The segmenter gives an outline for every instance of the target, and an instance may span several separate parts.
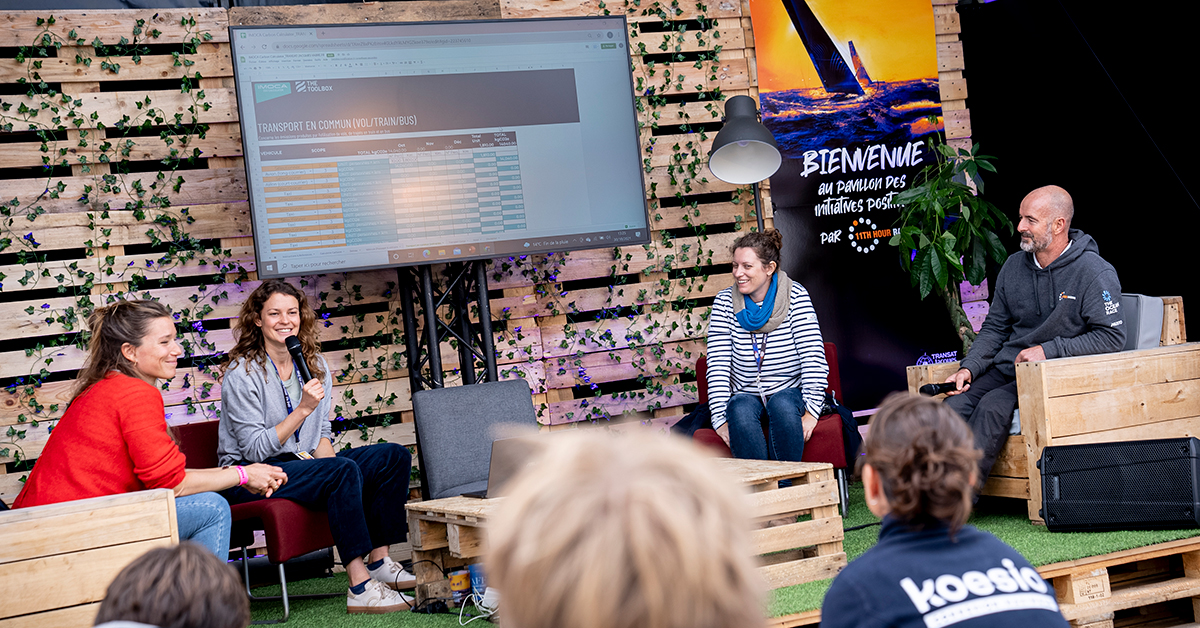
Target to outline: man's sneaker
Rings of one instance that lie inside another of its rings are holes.
[[[416,577],[408,572],[399,564],[395,562],[389,557],[385,557],[382,564],[379,568],[368,570],[372,579],[376,580],[395,590],[402,590],[411,589],[416,586]]]
[[[348,590],[347,601],[347,610],[349,614],[382,614],[408,610],[413,605],[413,598],[389,589],[379,582],[370,578],[365,584],[365,589],[363,593],[357,595]]]

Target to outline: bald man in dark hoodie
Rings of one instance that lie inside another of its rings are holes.
[[[1120,310],[1121,287],[1115,269],[1099,255],[1096,241],[1079,230],[1070,228],[1074,204],[1069,194],[1058,186],[1047,186],[1032,191],[1021,203],[1018,227],[1021,251],[1010,256],[1001,268],[995,285],[993,302],[980,331],[960,369],[945,381],[958,385],[945,402],[969,423],[981,451],[979,483],[982,487],[1009,434],[1017,398],[1015,363],[1119,351],[1125,344],[1124,314]]]

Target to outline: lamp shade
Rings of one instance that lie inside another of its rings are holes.
[[[739,185],[757,183],[769,178],[779,169],[782,159],[773,135],[759,120],[756,101],[749,96],[739,95],[727,100],[725,123],[715,138],[709,157],[709,168],[713,175],[723,181]]]

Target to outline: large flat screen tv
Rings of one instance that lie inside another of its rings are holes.
[[[230,29],[258,274],[264,278],[490,258],[519,254],[645,244],[649,235],[625,18],[621,17],[344,25],[235,26]]]

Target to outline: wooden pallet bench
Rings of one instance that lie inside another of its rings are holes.
[[[110,583],[124,567],[151,549],[179,543],[173,492],[166,488],[0,512],[0,591],[4,591],[0,611],[0,628],[67,628],[91,626]]]
[[[1017,364],[1018,405],[1020,412],[1021,434],[1009,436],[981,493],[1026,500],[1030,520],[1041,524],[1041,477],[1036,465],[1046,446],[1194,436],[1200,435],[1200,343],[1186,343],[1181,299],[1174,297],[1165,298],[1164,329],[1158,348]],[[907,373],[909,390],[915,392],[922,384],[942,382],[960,367],[958,362],[911,366]]]
[[[843,524],[838,512],[838,492],[832,466],[824,463],[787,463],[724,459],[715,459],[730,475],[735,476],[752,491],[750,496],[753,519],[764,526],[753,533],[754,552],[760,557],[762,574],[772,589],[833,577],[846,565],[846,556],[842,548]],[[486,554],[485,531],[488,520],[503,500],[453,497],[407,505],[415,575],[418,582],[416,592],[419,604],[428,598],[450,598],[449,583],[443,573],[480,560]],[[794,516],[805,520],[771,527],[767,522]],[[791,487],[779,488],[779,481],[792,479]]]

